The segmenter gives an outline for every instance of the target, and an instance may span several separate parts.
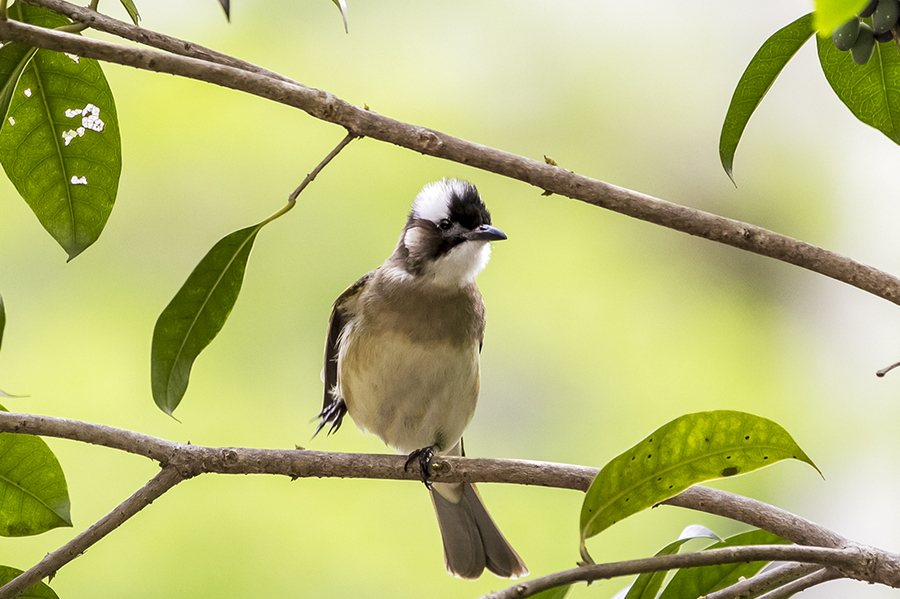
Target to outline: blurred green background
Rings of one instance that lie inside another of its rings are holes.
[[[481,403],[465,439],[469,455],[602,465],[667,421],[694,410],[736,409],[771,418],[789,430],[826,476],[795,461],[714,485],[774,503],[860,541],[898,550],[900,521],[896,514],[900,373],[876,380],[874,371],[900,359],[900,309],[861,291],[790,266],[623,217],[502,178],[370,140],[356,141],[307,189],[293,213],[264,229],[256,243],[239,301],[220,337],[199,357],[176,423],[154,407],[149,391],[149,348],[154,321],[201,257],[221,236],[269,216],[343,135],[343,130],[286,107],[202,83],[107,65],[121,120],[125,163],[116,207],[101,240],[70,264],[5,179],[0,184],[0,285],[9,319],[0,361],[0,389],[29,397],[4,401],[9,409],[97,422],[193,444],[377,452],[388,450],[349,423],[336,436],[310,439],[321,398],[322,347],[331,303],[344,288],[391,253],[412,199],[423,184],[447,175],[475,182],[508,240],[495,245],[492,262],[478,280],[488,307]],[[812,8],[806,0],[756,2],[434,2],[349,0],[350,35],[329,0],[234,2],[229,25],[215,0],[138,2],[145,26],[241,57],[388,116],[531,157],[551,156],[564,168],[677,202],[763,226],[900,274],[896,172],[900,150],[880,134],[856,122],[828,89],[809,43],[787,67],[754,117],[737,152],[734,188],[717,161],[718,132],[735,84],[757,48],[772,32]],[[60,572],[51,584],[61,597],[475,597],[508,584],[489,575],[472,584],[444,573],[439,535],[428,496],[418,483],[208,475],[183,483]],[[148,460],[82,444],[49,439],[68,476],[75,526],[30,539],[0,539],[0,563],[26,569],[117,505],[158,471]],[[579,492],[482,484],[488,508],[536,576],[571,567],[577,559]],[[597,561],[649,556],[695,522],[727,535],[747,528],[715,517],[661,507],[621,522],[588,543]],[[887,597],[888,589],[835,582],[804,597]],[[578,588],[573,597],[609,597],[629,582],[618,580]],[[125,20],[122,8],[108,1],[102,8]]]

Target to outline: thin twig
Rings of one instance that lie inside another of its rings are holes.
[[[314,89],[282,78],[198,59],[139,48],[134,48],[36,27],[15,21],[0,21],[0,39],[158,72],[163,72],[212,83],[251,94],[303,110],[315,118],[341,125],[351,133],[394,144],[424,154],[456,162],[522,181],[545,191],[579,200],[635,218],[786,262],[838,280],[900,305],[900,278],[829,251],[756,226],[676,204],[580,175],[555,166],[449,136],[434,130],[401,122],[354,106],[325,91]]]
[[[306,188],[337,154],[341,151],[352,141],[358,137],[356,134],[348,133],[345,137],[310,173],[306,176],[304,180],[292,193],[289,197],[289,203],[293,203],[302,191]]]
[[[76,21],[80,22],[94,29],[171,53],[229,66],[289,82],[297,83],[290,78],[248,62],[194,43],[165,35],[109,17],[89,8],[75,5],[61,0],[23,0],[25,3],[45,8]]]
[[[757,599],[785,599],[812,587],[842,577],[841,573],[829,568],[825,568],[817,571],[758,597]]]
[[[765,593],[813,573],[825,569],[817,564],[791,563],[765,570],[752,577],[742,580],[721,590],[712,592],[706,595],[704,599],[746,599],[759,596]]]
[[[543,591],[578,582],[586,582],[651,572],[743,562],[784,560],[850,568],[859,557],[853,550],[777,545],[758,545],[713,549],[705,551],[661,556],[627,561],[584,566],[521,582],[502,590],[485,595],[483,599],[524,599]]]
[[[56,551],[47,555],[36,565],[18,576],[0,588],[0,599],[11,599],[17,596],[44,578],[53,575],[62,567],[74,559],[174,486],[186,478],[173,467],[165,467],[151,480],[112,511]]]

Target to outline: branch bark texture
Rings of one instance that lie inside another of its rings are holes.
[[[126,38],[150,44],[166,51],[129,47],[11,21],[0,21],[0,38],[40,48],[65,52],[108,62],[200,80],[251,94],[303,110],[315,118],[343,126],[350,134],[387,142],[424,154],[456,162],[521,181],[545,191],[578,200],[628,216],[786,262],[838,280],[900,305],[900,278],[832,252],[753,225],[683,206],[571,172],[556,166],[464,140],[427,128],[398,121],[352,105],[325,91],[314,89],[255,66],[191,44],[126,24],[58,0],[28,0],[33,4],[47,7]]]
[[[427,128],[399,121],[350,104],[325,91],[314,89],[271,71],[194,44],[142,29],[60,0],[25,0],[112,34],[156,49],[130,47],[12,21],[0,21],[0,39],[114,63],[208,82],[301,109],[315,118],[342,126],[352,136],[372,138],[427,155],[460,163],[524,182],[544,191],[575,199],[631,217],[796,265],[848,284],[900,305],[900,279],[832,252],[753,225],[676,204],[568,171],[548,164],[461,139]],[[301,450],[269,450],[246,448],[210,448],[177,443],[111,427],[56,418],[0,413],[0,431],[66,438],[141,455],[161,463],[161,473],[104,518],[0,590],[0,598],[13,597],[61,567],[179,482],[203,473],[242,474],[278,474],[293,477],[355,477],[418,480],[417,474],[404,470],[405,456],[339,454]],[[704,487],[693,487],[665,504],[714,513],[760,527],[795,542],[797,546],[741,547],[583,567],[518,584],[490,597],[523,597],[561,584],[684,567],[774,559],[824,566],[791,582],[797,590],[840,576],[900,587],[900,556],[853,542],[808,521],[768,505]],[[444,457],[435,471],[435,482],[500,482],[586,490],[599,470],[586,467],[519,460],[490,460]]]
[[[215,448],[178,443],[114,427],[46,416],[0,412],[0,432],[47,436],[94,444],[132,453],[159,462],[163,469],[159,476],[92,527],[26,573],[30,576],[14,587],[20,591],[59,568],[177,483],[204,473],[239,474],[275,474],[293,477],[347,477],[419,481],[418,473],[405,470],[406,456],[332,453],[304,450],[272,450],[248,448]],[[582,567],[521,583],[491,597],[524,597],[562,584],[671,569],[741,561],[778,560],[817,564],[828,569],[828,574],[806,575],[796,584],[818,584],[836,575],[900,588],[900,556],[880,549],[856,543],[803,518],[758,501],[707,487],[692,487],[663,503],[701,511],[740,521],[774,533],[798,545],[733,548]],[[434,482],[493,482],[543,486],[586,491],[600,469],[590,467],[530,461],[441,457],[435,468]],[[0,599],[16,596],[5,587],[0,590]]]

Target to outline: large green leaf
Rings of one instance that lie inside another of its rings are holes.
[[[771,420],[736,411],[713,411],[684,415],[661,427],[637,445],[606,464],[592,483],[583,502],[580,521],[582,558],[588,563],[593,563],[585,547],[585,540],[599,533],[618,521],[676,495],[696,483],[748,472],[784,459],[794,458],[816,466],[785,430]]]
[[[121,146],[115,106],[111,91],[97,61],[39,49],[21,72],[0,130],[0,161],[10,180],[46,229],[72,259],[96,240],[107,222],[115,200],[121,168]],[[11,18],[46,27],[56,27],[70,22],[66,19],[43,9],[17,3],[9,8]],[[9,61],[14,63],[21,52],[21,48],[11,48]]]
[[[750,62],[738,83],[727,112],[720,135],[719,148],[720,159],[729,177],[733,180],[733,162],[735,152],[746,125],[757,107],[786,64],[813,34],[812,12],[800,18],[773,34],[760,48]]]
[[[57,594],[46,584],[40,581],[31,587],[18,596],[21,599],[58,599]],[[0,587],[11,581],[24,571],[6,566],[0,566]]]
[[[769,562],[759,561],[755,562],[726,564],[684,569],[678,570],[658,599],[681,599],[687,597],[701,597],[739,582],[743,578],[750,578],[755,575]],[[754,530],[733,536],[721,542],[711,545],[707,550],[729,547],[757,545],[784,544],[788,542],[774,534],[761,530]]]
[[[71,526],[69,498],[64,474],[58,460],[43,440],[36,436],[10,433],[0,433],[0,535],[13,537],[35,535],[60,526]],[[0,410],[6,411],[1,405]]]
[[[817,43],[819,59],[826,79],[838,97],[860,121],[879,130],[896,143],[900,144],[900,50],[895,43],[876,44],[872,58],[864,65],[855,64],[849,52],[841,52],[833,44],[831,38],[818,38]]]
[[[647,572],[639,575],[629,589],[624,599],[656,599],[659,590],[667,575],[667,571]],[[691,540],[702,538],[719,540],[718,536],[707,528],[699,525],[694,525],[686,528],[676,541],[669,544],[654,555],[659,556],[676,554],[684,544]]]
[[[816,0],[816,8],[814,25],[821,35],[826,37],[830,36],[834,28],[842,24],[860,12],[868,4],[869,0]]]
[[[265,222],[232,233],[217,242],[197,266],[160,316],[154,330],[151,354],[151,383],[154,400],[165,413],[171,415],[180,402],[187,388],[193,361],[216,336],[224,325],[239,295],[248,258],[257,233]]]

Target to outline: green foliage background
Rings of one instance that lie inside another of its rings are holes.
[[[877,380],[874,371],[900,359],[900,312],[887,302],[795,268],[635,221],[486,174],[372,141],[355,141],[302,196],[295,211],[266,228],[255,244],[240,299],[220,336],[198,359],[176,422],[157,410],[150,396],[149,352],[154,321],[206,251],[222,236],[269,216],[344,133],[292,109],[200,83],[107,65],[120,119],[124,160],[116,206],[101,239],[70,264],[9,183],[0,182],[0,287],[8,315],[0,366],[0,389],[29,398],[6,400],[6,408],[104,423],[195,444],[382,452],[384,446],[347,425],[335,436],[309,440],[321,399],[321,356],[330,304],[343,289],[390,254],[413,196],[424,183],[446,175],[468,178],[478,186],[508,240],[495,245],[492,262],[479,281],[488,306],[481,403],[466,438],[469,455],[584,463],[599,467],[678,414],[711,409],[742,410],[770,418],[786,428],[826,475],[793,461],[715,485],[775,503],[863,542],[896,548],[900,527],[890,511],[898,492],[895,471],[900,374]],[[674,201],[765,226],[898,273],[897,146],[857,122],[827,87],[810,44],[786,67],[744,133],[735,170],[736,191],[716,156],[719,130],[735,84],[759,45],[774,31],[810,9],[806,2],[727,3],[461,2],[351,2],[349,36],[331,2],[235,2],[229,26],[215,1],[139,3],[143,25],[250,60],[383,114],[533,157],[551,156],[563,167]],[[60,597],[476,596],[506,584],[488,575],[472,584],[445,575],[437,527],[424,489],[414,483],[206,476],[182,484],[59,573],[51,585]],[[0,539],[0,562],[24,569],[105,514],[156,472],[154,464],[109,450],[49,439],[68,477],[75,529],[57,529],[31,539]],[[580,493],[482,484],[488,507],[535,575],[570,567],[577,561]],[[663,507],[619,523],[587,543],[597,562],[652,555],[692,522],[704,523],[723,537],[742,530],[734,523]],[[576,589],[572,596],[609,597],[626,583],[614,581]],[[851,582],[820,589],[809,597],[842,597]],[[888,590],[855,585],[854,597],[885,597]],[[111,4],[106,9],[126,21],[124,10]]]

